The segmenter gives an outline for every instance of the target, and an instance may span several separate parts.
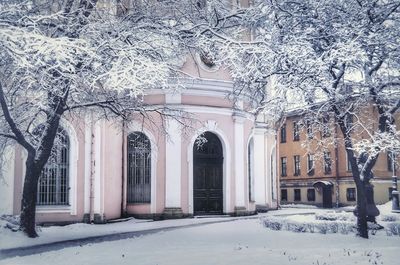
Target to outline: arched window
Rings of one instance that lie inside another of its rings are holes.
[[[151,145],[150,141],[143,133],[139,132],[133,132],[128,137],[128,157],[127,164],[128,162],[127,183],[127,203],[150,203],[151,199]]]
[[[65,130],[59,127],[53,148],[52,153],[43,169],[39,179],[37,197],[37,205],[69,205],[69,159],[70,145],[69,138]]]

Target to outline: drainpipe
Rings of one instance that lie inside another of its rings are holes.
[[[94,192],[95,172],[95,156],[94,152],[95,148],[94,129],[94,123],[93,112],[91,112],[90,131],[91,135],[90,158],[91,163],[90,164],[91,169],[90,178],[90,214],[89,218],[90,223],[94,223]]]
[[[122,158],[122,164],[121,169],[122,167],[121,176],[121,182],[122,180],[121,187],[122,188],[121,195],[121,217],[124,217],[126,214],[125,198],[126,196],[125,191],[126,193],[125,180],[125,121],[123,118],[122,123],[122,144],[121,148]]]
[[[276,146],[275,153],[275,162],[274,160],[275,169],[273,173],[276,183],[275,182],[276,190],[276,199],[277,203],[276,208],[277,210],[280,209],[281,200],[281,196],[280,181],[281,181],[280,176],[278,173],[279,168],[280,164],[280,155],[279,157],[280,150],[280,146],[278,138],[278,131],[275,132],[277,132],[274,137],[275,139],[275,148]]]

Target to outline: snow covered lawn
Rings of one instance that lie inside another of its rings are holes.
[[[274,231],[264,228],[259,219],[242,219],[231,222],[212,224],[163,232],[131,239],[73,247],[35,255],[1,260],[0,265],[11,265],[23,264],[27,265],[64,264],[125,264],[156,265],[199,264],[204,265],[227,264],[241,264],[245,265],[266,264],[305,264],[310,265],[315,264],[398,264],[400,248],[400,237],[373,236],[368,240],[358,238],[353,235],[296,233],[285,231]]]

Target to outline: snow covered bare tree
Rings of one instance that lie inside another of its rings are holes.
[[[247,26],[252,28],[254,39],[248,43],[223,40],[230,45],[225,45],[225,53],[233,66],[242,61],[242,67],[233,67],[235,77],[248,87],[250,93],[259,93],[258,98],[265,111],[273,110],[270,114],[276,117],[289,108],[301,109],[305,118],[305,124],[310,123],[323,129],[329,116],[331,126],[336,126],[341,133],[329,138],[333,144],[343,144],[351,164],[352,173],[357,189],[357,221],[358,233],[361,237],[368,238],[366,191],[373,176],[373,169],[380,153],[385,151],[399,152],[400,144],[400,133],[394,122],[400,107],[400,30],[400,1],[380,0],[368,1],[360,0],[318,1],[314,0],[298,1],[255,1],[254,7],[248,10]],[[265,85],[273,88],[264,93]],[[269,108],[273,102],[280,102],[275,107]]]
[[[147,109],[143,104],[143,96],[148,88],[168,88],[170,79],[182,74],[179,69],[188,51],[193,49],[202,50],[209,38],[209,27],[216,32],[233,26],[226,21],[236,18],[226,1],[185,1],[121,0],[117,1],[101,0],[56,0],[52,1],[30,0],[27,1],[0,1],[0,141],[14,141],[23,147],[27,153],[20,223],[21,229],[30,237],[36,237],[35,224],[35,214],[38,180],[42,170],[49,158],[60,127],[60,122],[63,117],[70,117],[81,110],[90,109],[110,117],[128,118],[130,113],[138,112],[159,111]]]

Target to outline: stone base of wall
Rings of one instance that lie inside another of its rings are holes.
[[[93,223],[96,224],[103,224],[107,222],[107,220],[105,216],[106,215],[94,214],[94,218]],[[90,214],[84,214],[83,221],[83,223],[90,223]]]
[[[256,213],[256,211],[250,211],[248,210],[244,207],[235,207],[234,210],[234,212],[229,214],[229,215],[234,216],[244,216],[255,215]]]
[[[166,219],[175,219],[184,218],[188,216],[188,215],[183,213],[181,208],[179,207],[172,207],[168,208],[165,208],[163,214],[163,218]]]
[[[270,209],[269,205],[265,204],[267,205],[256,205],[256,212],[259,213],[264,213],[268,212],[269,208]]]

